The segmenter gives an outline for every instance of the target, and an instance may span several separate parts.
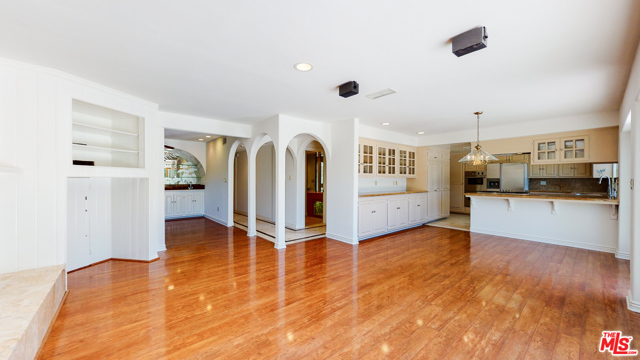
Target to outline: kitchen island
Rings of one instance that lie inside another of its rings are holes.
[[[599,193],[585,194],[544,192],[523,194],[483,192],[479,193],[465,193],[465,196],[471,199],[471,232],[494,235],[607,252],[616,253],[618,232],[618,199],[610,199],[604,194]],[[625,258],[629,254],[615,254],[619,257]]]

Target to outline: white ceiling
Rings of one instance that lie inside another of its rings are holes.
[[[194,141],[201,142],[199,139],[203,139],[202,142],[206,142],[216,139],[220,137],[219,135],[208,134],[202,133],[177,130],[165,128],[164,132],[165,136],[165,139],[169,139],[189,141]],[[210,136],[208,138],[205,136]]]
[[[487,126],[619,109],[640,34],[640,1],[635,0],[439,1],[415,1],[331,0],[215,1],[195,0],[187,2],[160,0],[117,1],[28,0],[4,2],[0,15],[0,56],[62,70],[159,104],[164,111],[249,123],[278,113],[321,121],[330,121],[358,117],[362,123],[378,127],[382,121],[392,123],[385,129],[412,134],[420,130],[432,134],[475,128],[474,111],[484,110],[482,123]],[[489,48],[457,59],[451,52],[450,38],[475,26],[487,26]],[[353,79],[360,83],[360,95],[345,99],[338,97],[336,86]],[[371,101],[365,95],[390,87],[399,93]],[[314,70],[305,74],[293,69],[293,64],[304,61],[314,64]]]

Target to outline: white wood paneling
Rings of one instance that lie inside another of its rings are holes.
[[[90,225],[88,210],[89,178],[73,178],[68,180],[68,185],[67,194],[68,198],[67,202],[68,206],[67,227],[67,264],[66,269],[69,271],[86,266],[91,265],[91,245],[89,229]]]
[[[17,195],[16,191],[17,185],[17,175],[8,173],[0,173],[0,229],[2,232],[2,236],[0,236],[0,273],[4,273],[16,271],[17,267],[17,215],[15,210],[17,207]]]

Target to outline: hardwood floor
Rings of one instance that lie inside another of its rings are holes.
[[[629,282],[629,261],[618,260],[611,254],[426,226],[362,242],[358,247],[323,239],[290,245],[285,251],[276,251],[270,241],[246,237],[242,230],[226,228],[203,218],[172,221],[166,224],[167,251],[153,264],[109,262],[68,274],[69,294],[41,354],[42,359],[116,359],[203,358],[245,359],[252,358],[315,359],[336,358],[389,359],[576,359],[607,358],[597,350],[602,330],[619,330],[634,337],[631,348],[640,349],[640,315],[626,311],[625,297]]]

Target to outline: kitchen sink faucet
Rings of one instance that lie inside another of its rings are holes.
[[[602,175],[601,177],[600,175],[599,184],[601,184],[604,177],[605,178],[608,180],[608,192],[607,192],[609,200],[614,198],[614,195],[612,189],[612,181],[610,177],[606,175]]]

